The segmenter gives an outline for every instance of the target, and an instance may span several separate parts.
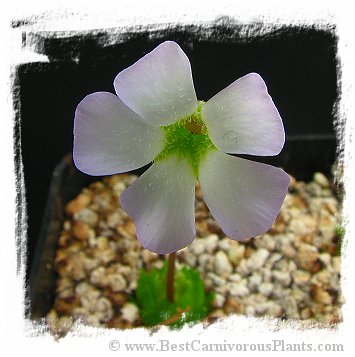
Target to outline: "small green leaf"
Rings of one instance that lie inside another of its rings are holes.
[[[344,227],[340,226],[337,226],[335,230],[335,234],[337,239],[337,244],[336,255],[339,256],[341,255],[341,252],[343,239],[345,235],[345,231]]]
[[[149,326],[160,324],[166,324],[175,327],[180,327],[185,323],[191,323],[200,321],[205,317],[211,309],[211,304],[215,294],[205,292],[203,281],[201,280],[199,272],[191,268],[184,267],[180,270],[175,272],[174,289],[174,304],[167,300],[166,291],[167,266],[166,262],[162,269],[154,269],[149,272],[142,270],[138,281],[136,293],[134,301],[140,309],[140,314],[144,325]]]

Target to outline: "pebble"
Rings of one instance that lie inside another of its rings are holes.
[[[121,223],[123,223],[122,217],[119,211],[114,211],[108,215],[106,220],[108,227],[113,229],[114,228]]]
[[[308,234],[312,234],[316,231],[317,227],[317,223],[318,224],[316,219],[310,216],[305,215],[301,215],[301,217],[291,219],[290,223],[288,227],[288,231],[296,234],[300,236],[304,236]]]
[[[257,291],[257,290],[259,286],[262,282],[262,275],[259,273],[253,273],[249,278],[249,282],[248,286],[250,290],[254,292]]]
[[[209,315],[209,317],[212,321],[221,319],[225,317],[226,315],[224,310],[220,308],[220,309],[213,310]]]
[[[216,254],[214,263],[214,267],[217,274],[226,277],[230,274],[231,274],[233,270],[233,266],[232,265],[228,259],[228,257],[224,251],[218,251]]]
[[[239,298],[231,297],[233,296],[228,296],[226,299],[224,306],[224,309],[226,314],[233,313],[244,313],[245,304],[241,303]]]
[[[98,299],[100,295],[100,292],[96,290],[93,290],[80,297],[80,302],[83,308],[90,313],[91,313],[96,311]]]
[[[73,233],[74,236],[78,239],[82,241],[86,240],[89,238],[90,226],[86,223],[84,221],[78,220],[79,221],[75,221],[72,227]]]
[[[132,184],[137,180],[138,176],[133,174],[131,175],[126,175],[122,177],[123,183],[125,183],[126,187]]]
[[[150,251],[146,249],[145,248],[142,252],[141,257],[142,255],[142,259],[144,263],[144,264],[148,265],[159,258],[158,254]]]
[[[273,253],[269,256],[268,261],[270,263],[271,267],[271,269],[274,265],[276,263],[282,259],[283,258],[282,254],[278,253]]]
[[[269,306],[268,305],[265,301],[264,303],[255,304],[255,310],[256,314],[260,316],[261,315],[265,314],[267,311]]]
[[[317,182],[313,182],[308,185],[307,190],[312,196],[318,197],[322,195],[322,188]]]
[[[198,256],[202,254],[205,250],[205,245],[204,240],[200,238],[196,238],[190,246],[189,248],[194,255]]]
[[[90,291],[94,290],[95,288],[91,285],[84,281],[84,282],[79,283],[75,288],[75,293],[79,296],[80,296],[84,295]]]
[[[198,263],[201,268],[203,271],[207,271],[212,270],[212,265],[213,267],[212,260],[212,256],[206,253],[204,253],[198,257]]]
[[[314,283],[311,287],[311,294],[314,299],[320,303],[327,305],[331,305],[333,301],[333,299],[331,295],[325,290],[323,289],[319,286],[315,284]]]
[[[248,275],[251,273],[251,269],[247,259],[243,258],[240,262],[236,268],[236,272],[243,276],[247,276]]]
[[[100,250],[105,250],[109,248],[109,241],[107,237],[101,236],[99,237],[97,237],[95,243],[96,247]]]
[[[213,253],[216,249],[218,244],[219,238],[217,234],[211,234],[203,238],[205,245],[205,251],[208,253]]]
[[[325,240],[330,241],[334,238],[337,225],[337,222],[336,217],[327,210],[323,208],[322,208],[319,215],[319,229],[322,235]]]
[[[223,307],[226,300],[225,296],[222,294],[217,293],[216,295],[215,293],[215,297],[213,301],[213,305],[217,308],[219,308]]]
[[[241,275],[237,273],[232,273],[234,274],[230,274],[228,277],[228,280],[231,281],[236,282],[240,282],[242,279]]]
[[[213,282],[215,286],[222,286],[226,284],[226,280],[224,279],[220,276],[212,272],[208,272],[207,275],[208,278]]]
[[[128,287],[127,290],[129,292],[135,291],[137,287],[137,277],[136,279],[129,281]]]
[[[339,274],[340,274],[341,266],[341,257],[339,256],[333,256],[332,259],[332,265],[335,271]]]
[[[274,286],[272,283],[266,282],[264,282],[259,285],[258,289],[261,294],[267,297],[271,294]]]
[[[323,287],[324,288],[329,288],[332,275],[329,270],[324,269],[314,274],[310,281],[312,283],[317,284]]]
[[[300,315],[303,320],[309,319],[312,318],[313,314],[311,308],[307,307],[306,307],[302,309]]]
[[[279,317],[281,317],[283,313],[283,308],[278,304],[276,302],[270,301],[267,313],[272,316]]]
[[[97,302],[96,304],[95,311],[95,315],[98,316],[99,321],[106,322],[108,321],[112,318],[114,313],[113,310],[111,302],[106,298],[104,297],[100,297]]]
[[[86,208],[85,208],[81,210],[74,215],[74,219],[82,221],[86,223],[90,226],[95,226],[98,222],[99,218],[97,214],[93,210]]]
[[[139,310],[135,304],[131,303],[126,303],[121,309],[122,318],[127,321],[133,324],[135,322],[136,322],[139,317]]]
[[[117,183],[113,185],[113,189],[114,193],[118,196],[123,192],[126,187],[127,186],[123,183],[125,182],[117,182]]]
[[[244,284],[240,283],[228,282],[227,285],[227,291],[233,296],[243,297],[249,294],[249,290]]]
[[[322,263],[327,267],[330,268],[332,264],[332,256],[328,253],[323,253],[319,255],[319,258]]]
[[[111,287],[112,291],[116,292],[123,291],[125,290],[127,286],[127,282],[124,277],[120,274],[112,274],[107,277],[107,279],[108,285]]]
[[[264,248],[271,252],[275,250],[276,246],[276,242],[274,238],[274,237],[269,234],[265,234],[261,236],[255,238],[255,242],[254,245],[258,248]]]
[[[314,175],[313,180],[322,187],[324,188],[328,188],[329,186],[329,181],[325,175],[319,172],[316,172]]]
[[[84,319],[90,315],[90,314],[87,309],[81,306],[77,306],[79,307],[75,307],[72,311],[72,314],[73,318]]]
[[[106,265],[115,260],[116,254],[115,250],[113,250],[108,247],[107,249],[97,249],[93,251],[93,256],[99,260],[104,265]]]
[[[288,271],[289,271],[289,261],[286,260],[286,259],[282,259],[280,260],[276,263],[275,263],[273,271],[274,270],[283,271],[283,272]]]
[[[76,213],[80,212],[80,211],[88,206],[91,201],[91,199],[90,195],[84,193],[80,193],[75,199],[71,201],[67,204],[65,209],[67,214],[70,216],[72,216]]]
[[[291,281],[291,276],[289,272],[287,271],[280,271],[276,270],[272,272],[274,279],[282,285],[286,287],[290,285]]]
[[[295,262],[292,260],[291,259],[288,263],[288,271],[292,273],[292,272],[297,270],[297,266]]]
[[[296,257],[296,262],[299,267],[307,271],[314,272],[320,270],[320,266],[317,262],[318,258],[319,258],[319,254],[316,248],[316,247],[306,243],[301,243],[298,250]]]
[[[272,301],[268,301],[264,302],[256,304],[255,309],[257,315],[263,315],[263,314],[279,317],[282,315],[283,310],[281,306]]]
[[[69,299],[74,297],[75,296],[75,292],[73,288],[74,287],[70,287],[63,289],[60,285],[60,283],[58,283],[58,288],[56,289],[56,293],[59,298],[64,299]]]
[[[256,312],[256,307],[251,305],[249,305],[245,307],[245,314],[248,316],[254,316]]]
[[[242,258],[244,257],[245,251],[245,246],[240,244],[233,244],[230,248],[228,252],[228,257],[231,263],[237,266]]]
[[[163,267],[164,263],[162,260],[157,260],[153,262],[152,267],[153,268],[161,269]]]
[[[220,239],[218,242],[218,249],[222,250],[226,252],[228,252],[231,246],[231,244],[232,240],[230,238],[226,237],[227,238]]]
[[[99,266],[99,267],[93,270],[90,275],[90,283],[94,285],[99,287],[103,287],[107,286],[108,282],[107,281],[107,276],[105,267],[101,266]]]
[[[181,257],[189,266],[194,267],[195,267],[197,260],[197,256],[194,254],[188,249],[183,249],[185,250],[181,251],[179,255],[181,256]]]
[[[296,299],[291,296],[286,296],[282,301],[282,306],[285,312],[285,315],[290,319],[299,319],[300,315],[299,316],[298,306],[296,300]]]
[[[277,300],[281,300],[280,301],[286,296],[289,295],[290,292],[289,289],[285,289],[282,285],[278,283],[274,283],[273,285],[273,289],[271,293],[271,296]]]
[[[268,282],[270,282],[272,279],[272,271],[267,269],[263,270],[262,269],[262,273],[263,281]]]
[[[90,273],[93,269],[95,269],[100,263],[98,259],[93,258],[85,256],[82,259],[83,266],[86,272]]]
[[[96,327],[101,327],[101,323],[99,317],[96,315],[89,315],[85,317],[84,322],[87,326],[88,325]]]
[[[282,254],[284,256],[290,259],[294,259],[297,253],[297,252],[295,248],[289,244],[285,244],[281,247],[280,251]]]
[[[247,262],[247,266],[248,266],[250,270],[258,270],[265,264],[266,260],[270,254],[270,252],[264,248],[259,248],[256,252],[251,255]]]
[[[309,272],[301,270],[297,270],[292,273],[293,280],[296,285],[302,287],[308,285],[309,281],[310,281],[311,275]]]
[[[77,252],[65,252],[62,258],[56,257],[55,261],[57,272],[60,277],[66,277],[75,281],[80,281],[86,278],[86,273],[82,262],[78,257]]]
[[[68,316],[63,316],[59,317],[54,309],[52,309],[47,315],[46,319],[51,330],[54,334],[62,336],[68,333],[71,328],[73,324],[72,318]]]
[[[225,296],[229,295],[228,294],[228,290],[226,285],[224,281],[224,284],[220,286],[212,285],[211,288],[214,289],[215,293],[219,293]]]

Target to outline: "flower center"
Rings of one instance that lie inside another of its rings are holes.
[[[165,137],[165,147],[155,159],[155,161],[159,161],[171,154],[175,154],[180,158],[187,159],[191,165],[197,178],[199,175],[199,164],[204,155],[210,150],[216,150],[216,149],[209,137],[207,129],[201,117],[201,110],[204,102],[200,101],[196,110],[193,114],[170,125],[161,127]]]
[[[195,134],[199,134],[202,133],[203,129],[204,129],[203,125],[204,124],[193,119],[192,120],[186,123],[185,126],[186,129]]]

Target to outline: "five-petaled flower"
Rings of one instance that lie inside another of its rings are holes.
[[[74,124],[74,161],[78,169],[90,175],[107,175],[130,171],[141,167],[153,161],[153,165],[120,195],[120,201],[123,208],[135,221],[137,236],[143,247],[160,254],[166,254],[179,250],[192,242],[196,234],[194,221],[195,181],[199,180],[206,204],[223,231],[230,238],[239,240],[260,235],[269,229],[275,220],[285,197],[290,179],[282,169],[226,154],[246,154],[262,156],[277,155],[283,147],[285,138],[282,121],[261,77],[255,73],[248,74],[232,83],[205,103],[197,100],[193,83],[190,63],[186,55],[175,42],[168,41],[161,44],[131,66],[118,74],[114,81],[116,95],[106,92],[99,92],[88,95],[79,104],[76,110]]]

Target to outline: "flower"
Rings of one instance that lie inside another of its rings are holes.
[[[88,95],[78,105],[75,113],[73,158],[78,169],[90,175],[107,175],[126,172],[143,166],[153,161],[153,165],[120,195],[121,206],[134,219],[138,239],[145,248],[160,254],[166,254],[179,250],[192,242],[196,234],[194,218],[194,200],[195,180],[199,180],[206,204],[223,231],[230,238],[240,240],[262,234],[272,226],[284,200],[290,179],[282,169],[232,156],[227,154],[246,154],[264,156],[277,155],[283,147],[285,138],[282,120],[269,94],[262,78],[256,73],[250,73],[232,83],[205,103],[197,100],[193,83],[190,63],[186,55],[175,42],[168,41],[161,44],[128,68],[120,72],[113,81],[116,95],[106,92],[99,92]]]

